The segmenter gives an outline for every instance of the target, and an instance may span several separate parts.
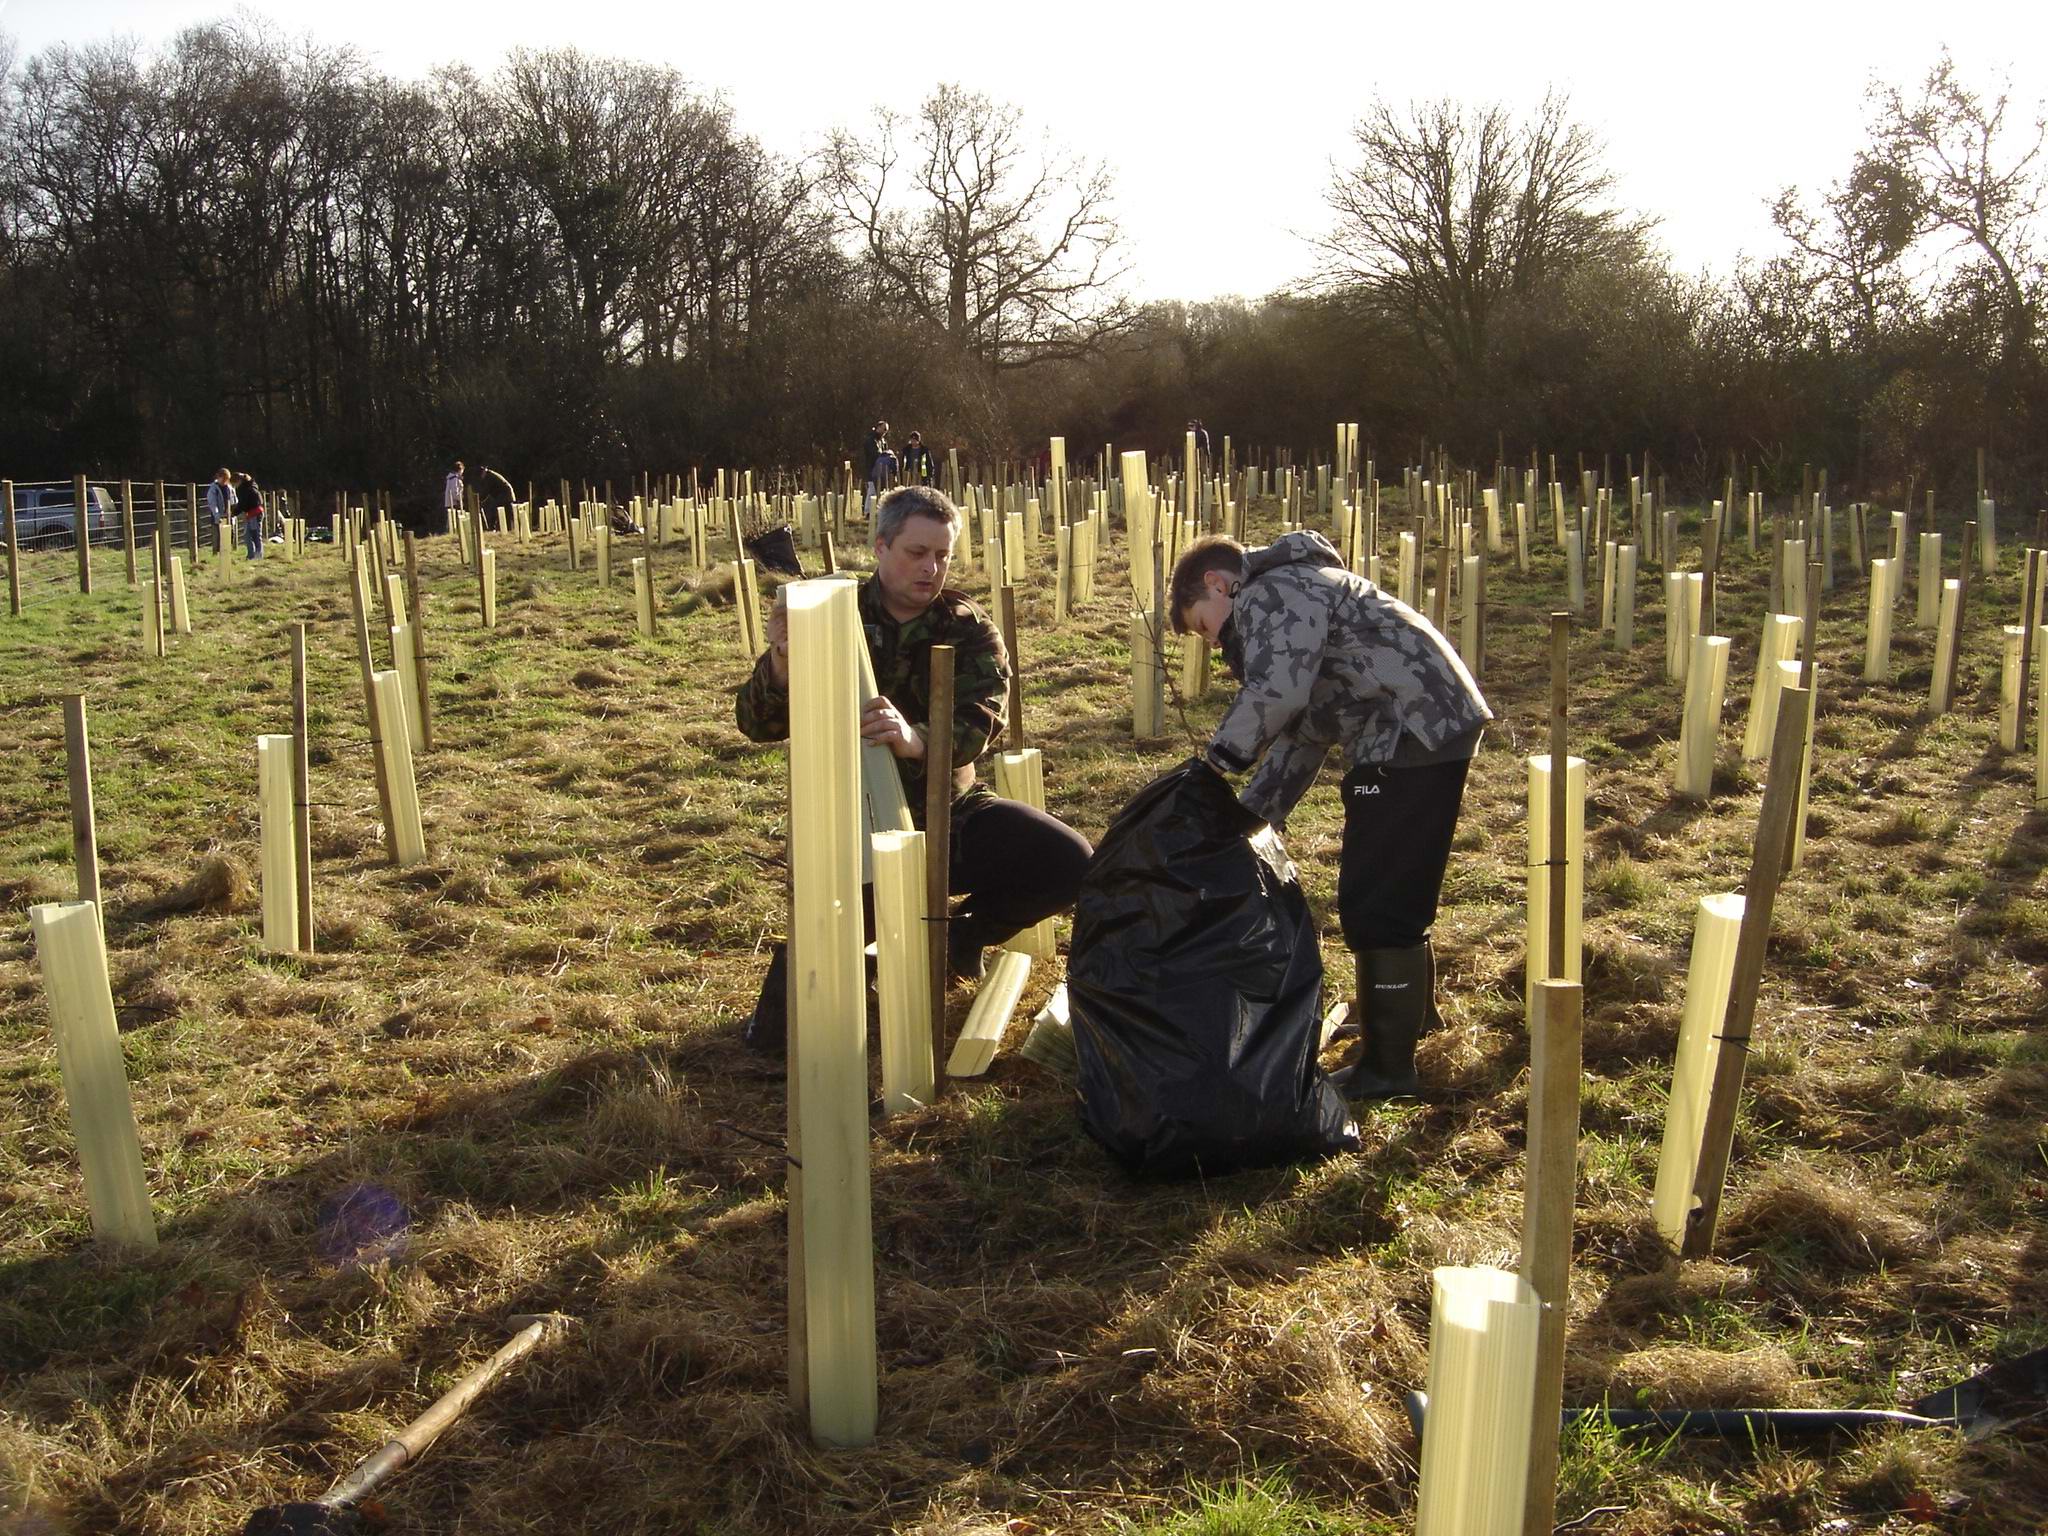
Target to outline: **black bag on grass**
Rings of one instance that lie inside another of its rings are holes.
[[[1167,773],[1139,792],[1110,825],[1090,861],[1077,899],[1067,977],[1084,1125],[1111,1153],[1136,1170],[1171,1175],[1289,1161],[1357,1147],[1357,1133],[1344,1099],[1317,1066],[1322,970],[1316,932],[1294,870],[1275,840],[1248,837],[1261,826],[1214,770],[1197,759]]]

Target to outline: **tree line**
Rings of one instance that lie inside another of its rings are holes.
[[[1721,276],[1684,274],[1657,245],[1654,224],[1616,204],[1599,145],[1556,96],[1528,106],[1368,102],[1337,154],[1298,282],[1265,297],[1133,303],[1109,164],[1050,146],[1016,109],[952,84],[838,132],[800,160],[767,151],[719,96],[660,66],[560,50],[513,50],[487,75],[457,64],[411,82],[247,16],[189,29],[155,52],[116,40],[0,60],[0,460],[17,479],[234,463],[286,484],[400,488],[425,500],[452,456],[501,467],[515,479],[840,461],[877,414],[982,461],[1034,452],[1045,437],[1169,450],[1191,416],[1248,450],[1322,454],[1332,421],[1358,420],[1385,468],[1440,450],[1467,464],[1643,454],[1688,492],[1735,473],[1781,493],[1822,465],[1843,497],[1967,499],[1984,448],[1996,493],[2029,505],[2048,481],[2048,386],[2039,223],[2048,176],[2042,119],[1964,81],[1944,55],[1917,85],[1871,90],[1865,146],[1828,188],[1765,188],[1784,251]]]

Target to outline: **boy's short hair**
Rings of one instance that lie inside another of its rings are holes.
[[[943,492],[933,486],[901,486],[885,495],[875,504],[875,537],[879,543],[892,544],[909,517],[918,516],[947,524],[953,531],[955,538],[959,537],[964,520],[958,506]]]
[[[1186,634],[1185,614],[1188,608],[1201,599],[1205,590],[1204,578],[1211,570],[1242,577],[1245,564],[1246,547],[1227,535],[1210,535],[1198,539],[1187,547],[1176,562],[1169,585],[1168,614],[1171,627],[1176,634]]]

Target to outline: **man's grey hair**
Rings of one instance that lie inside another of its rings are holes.
[[[951,527],[957,540],[965,521],[957,505],[939,489],[926,486],[902,486],[883,496],[876,505],[875,536],[878,542],[891,545],[900,532],[906,520],[914,516],[942,522]]]

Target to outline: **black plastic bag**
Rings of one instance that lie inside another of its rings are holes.
[[[747,537],[744,541],[745,549],[761,568],[796,578],[804,575],[793,530],[790,525],[784,524]]]
[[[1215,771],[1197,759],[1160,777],[1133,797],[1099,841],[1078,895],[1067,977],[1084,1125],[1111,1153],[1136,1170],[1170,1175],[1276,1163],[1357,1147],[1357,1131],[1343,1097],[1318,1067],[1322,965],[1306,899],[1278,842],[1248,837],[1261,826]]]

